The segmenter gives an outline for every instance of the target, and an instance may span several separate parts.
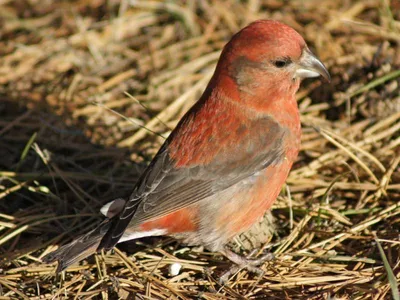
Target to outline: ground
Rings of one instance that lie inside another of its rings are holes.
[[[134,299],[353,299],[397,299],[400,276],[400,236],[400,2],[396,0],[351,1],[347,0],[243,1],[104,1],[5,0],[0,3],[0,299]],[[298,94],[303,126],[302,149],[285,187],[273,208],[275,230],[273,235],[263,235],[263,248],[275,253],[275,260],[263,266],[264,274],[260,276],[243,271],[234,275],[222,286],[217,279],[231,266],[221,255],[186,246],[170,238],[153,238],[120,245],[114,252],[94,256],[55,277],[55,265],[42,264],[39,258],[100,222],[99,208],[108,201],[129,195],[138,176],[182,115],[198,98],[213,71],[222,47],[237,30],[255,19],[277,19],[292,26],[304,36],[310,47],[327,66],[332,76],[331,84],[307,79]],[[168,266],[178,261],[183,267],[179,276],[170,275]]]

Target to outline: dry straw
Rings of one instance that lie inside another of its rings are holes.
[[[51,1],[0,1],[0,210],[0,299],[276,299],[398,299],[400,204],[400,47],[400,5],[395,1],[382,0],[356,1],[256,1],[102,1]],[[333,77],[331,85],[315,81],[305,82],[298,96],[303,126],[302,150],[285,188],[274,207],[274,224],[269,216],[254,231],[237,238],[233,246],[245,252],[256,243],[260,250],[257,255],[268,249],[275,254],[276,260],[263,266],[264,274],[259,276],[240,271],[222,285],[217,280],[231,265],[221,255],[182,245],[170,238],[154,238],[121,245],[112,253],[100,254],[68,269],[55,279],[54,266],[41,264],[40,258],[99,221],[98,210],[107,201],[129,194],[140,173],[182,115],[200,95],[212,73],[222,47],[233,33],[249,22],[261,18],[271,18],[283,21],[300,31],[317,54],[327,65]],[[174,262],[183,266],[179,274],[171,277],[169,269]]]

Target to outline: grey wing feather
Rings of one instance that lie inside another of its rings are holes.
[[[227,188],[261,170],[265,169],[268,165],[273,164],[276,159],[282,157],[282,153],[278,150],[270,152],[269,160],[262,154],[250,164],[244,166],[239,172],[233,172],[217,166],[214,170],[204,169],[200,172],[194,168],[183,170],[174,170],[163,180],[175,182],[172,184],[165,185],[161,184],[151,194],[140,202],[137,212],[132,220],[131,225],[135,226],[149,220],[164,216],[180,209],[194,204],[214,194]]]

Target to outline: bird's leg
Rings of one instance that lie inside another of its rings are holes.
[[[221,253],[227,257],[231,261],[236,264],[230,268],[230,270],[223,274],[220,279],[222,283],[227,281],[229,277],[237,272],[242,269],[246,269],[250,272],[255,273],[259,275],[263,275],[263,270],[258,267],[264,263],[264,262],[269,261],[274,259],[274,255],[271,253],[267,253],[258,259],[254,259],[248,258],[257,251],[254,250],[246,257],[240,255],[236,253],[225,247]]]
[[[271,253],[267,253],[261,257],[257,259],[254,259],[248,258],[253,255],[258,250],[254,250],[246,257],[242,256],[234,252],[227,248],[225,248],[222,252],[227,258],[243,269],[246,269],[251,272],[258,273],[260,273],[256,270],[260,268],[256,268],[258,267],[264,263],[264,262],[269,261],[274,259],[274,255]]]

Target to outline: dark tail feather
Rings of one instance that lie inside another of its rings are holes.
[[[131,219],[131,217],[122,220],[118,218],[113,219],[110,225],[110,227],[108,231],[101,240],[101,241],[98,246],[97,251],[99,251],[103,250],[107,251],[113,248],[119,241],[126,229]],[[118,235],[114,235],[116,231],[117,233],[118,231]]]
[[[41,260],[46,263],[50,263],[57,260],[58,262],[58,266],[56,272],[58,273],[65,269],[69,266],[84,259],[92,254],[96,252],[98,246],[101,240],[109,228],[110,224],[109,220],[105,220],[105,221],[98,226],[98,227],[84,235],[61,247],[57,250],[48,254]]]

